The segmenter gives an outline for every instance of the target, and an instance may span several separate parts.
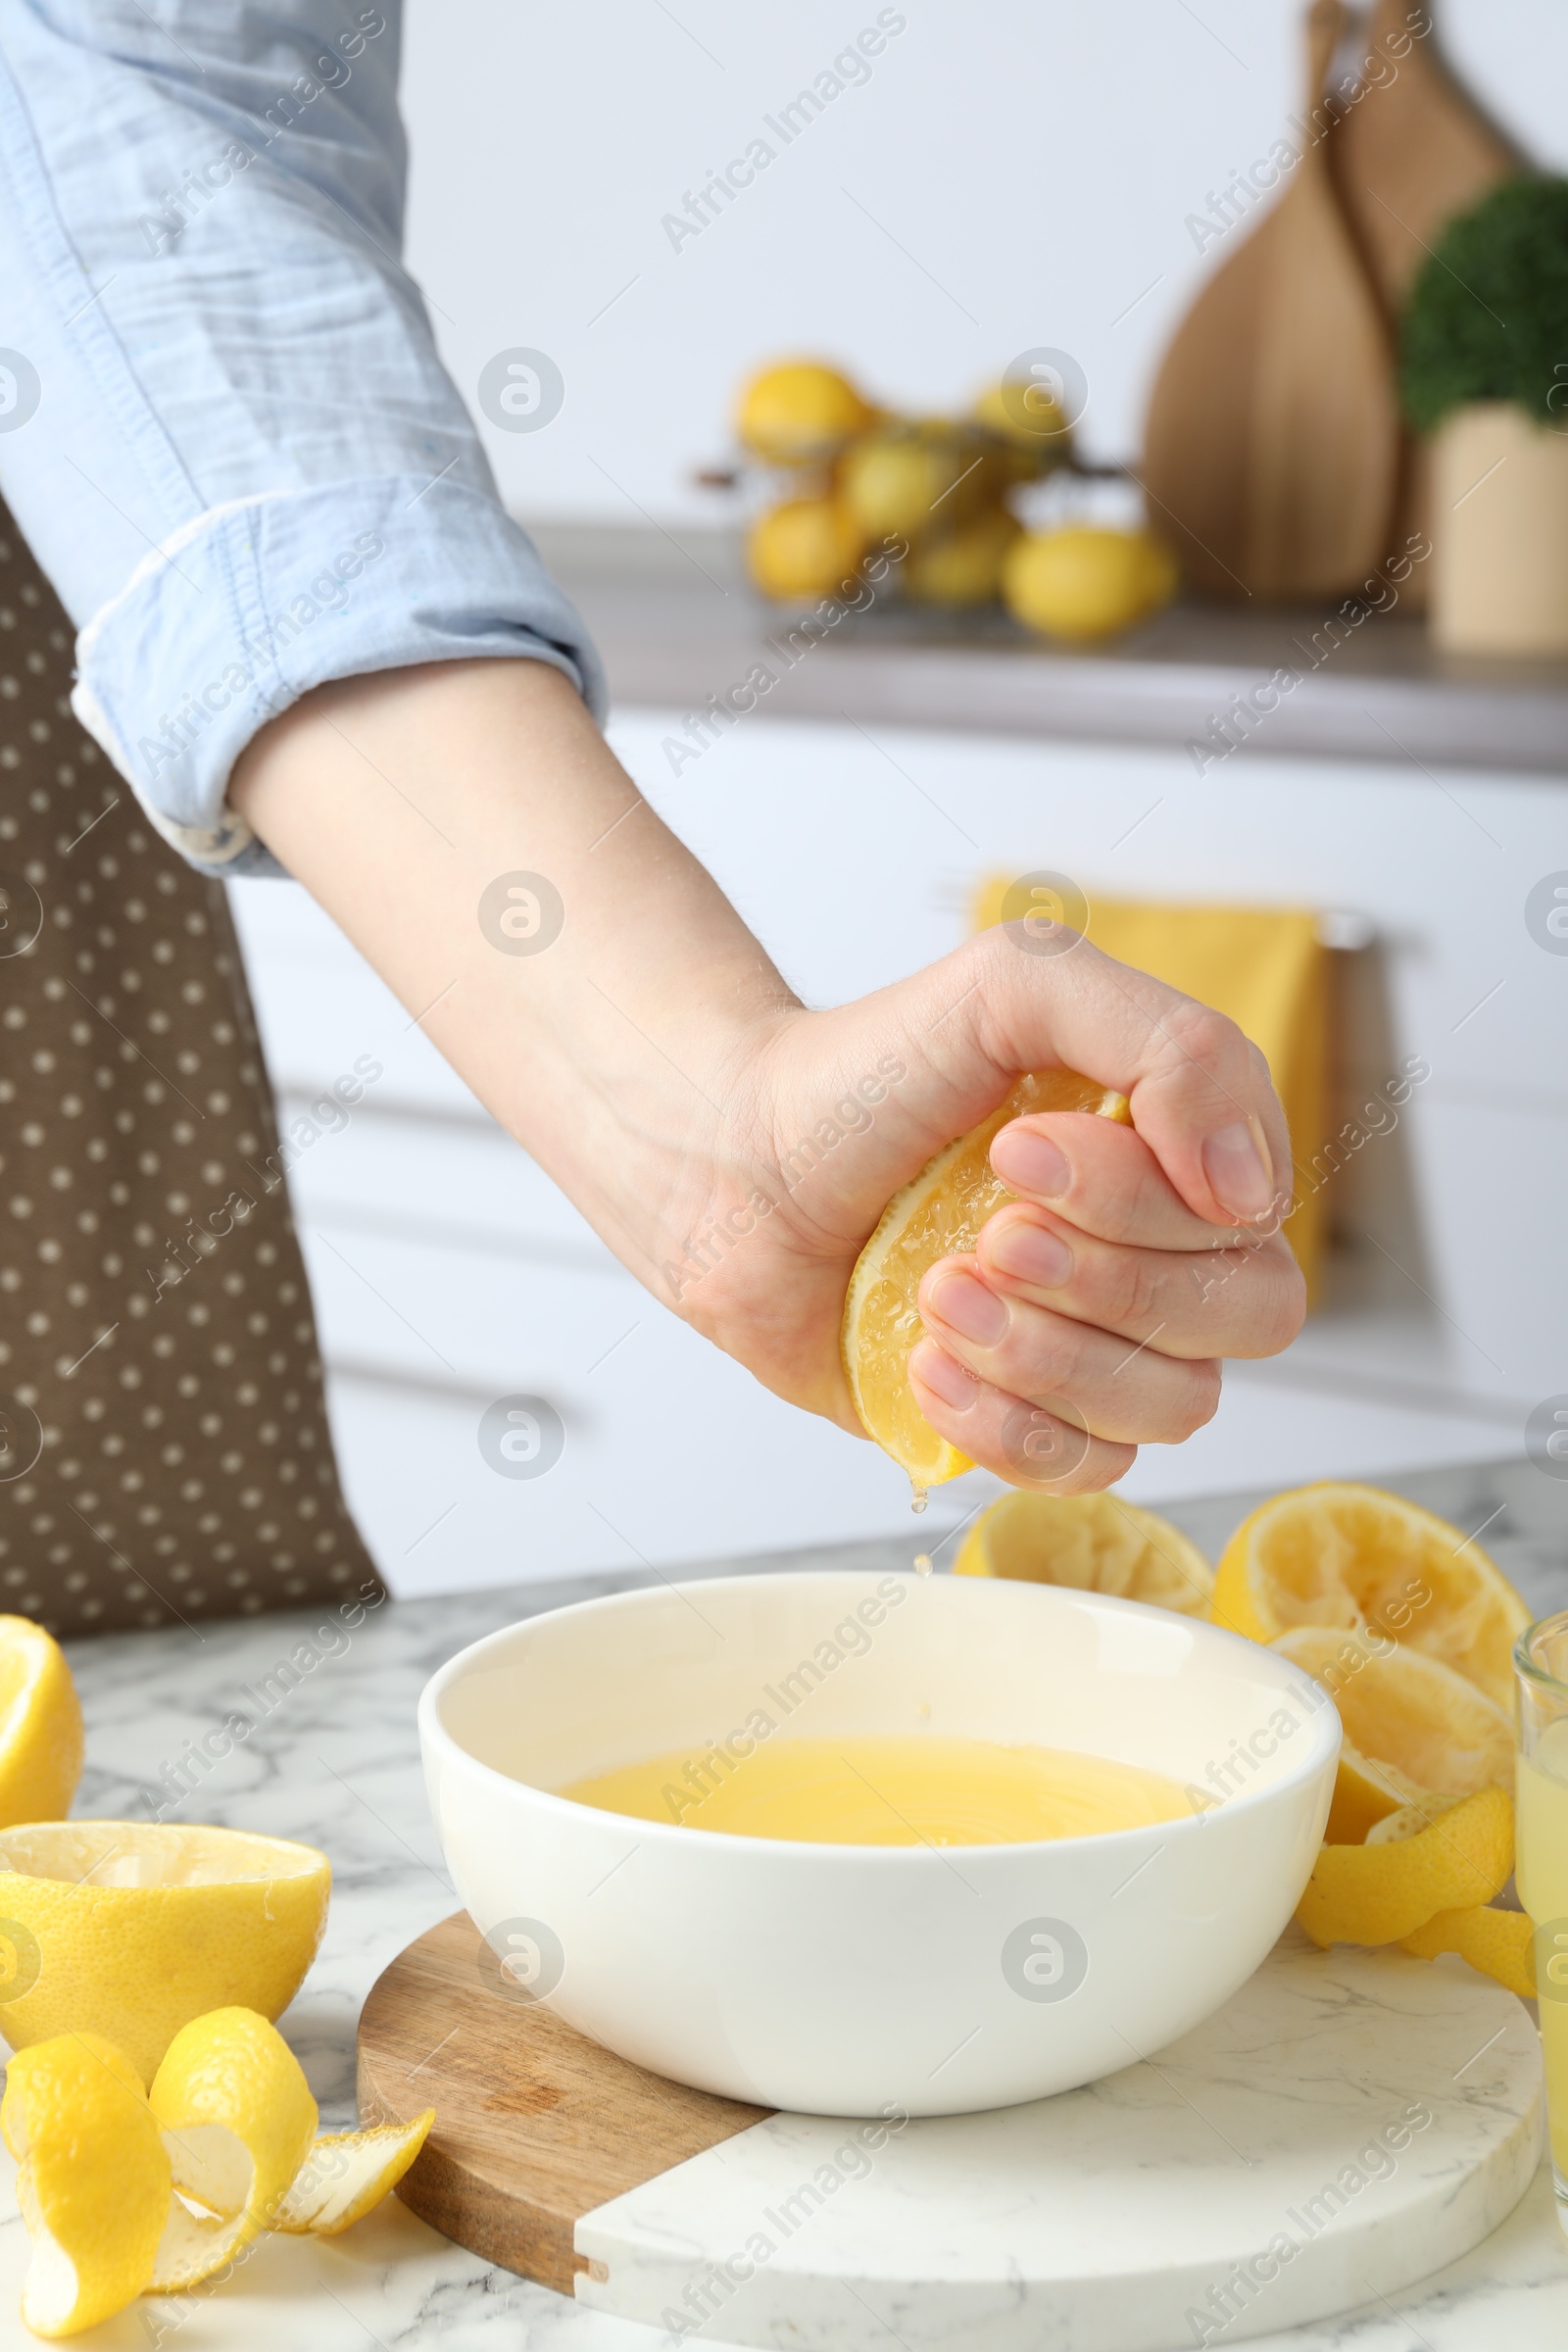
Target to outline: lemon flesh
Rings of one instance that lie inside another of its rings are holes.
[[[0,1957],[0,2031],[16,2050],[68,2032],[99,2033],[123,2051],[144,2081],[152,2078],[175,2034],[194,2018],[236,2004],[275,2019],[297,1990],[320,1941],[331,1888],[327,1857],[303,1844],[213,1827],[81,1821],[30,1824],[0,1831],[0,1918],[10,1923]]]
[[[1322,1628],[1300,1627],[1282,1636],[1271,1645],[1316,1679],[1336,1703],[1345,1730],[1327,1834],[1330,1843],[1360,1843],[1377,1823],[1404,1807],[1418,1806],[1430,1819],[1443,1809],[1430,1800],[1512,1788],[1515,1737],[1510,1717],[1461,1675],[1425,1653],[1393,1645],[1374,1650],[1356,1637]]]
[[[1297,1627],[1337,1628],[1352,1633],[1368,1627],[1451,1668],[1506,1711],[1513,1703],[1512,1644],[1531,1619],[1524,1602],[1485,1552],[1456,1528],[1399,1496],[1349,1483],[1325,1483],[1284,1493],[1250,1515],[1232,1537],[1219,1560],[1211,1614],[1217,1621],[1263,1642]]]
[[[857,1261],[848,1290],[842,1335],[843,1359],[856,1408],[868,1434],[906,1470],[917,1491],[947,1482],[973,1466],[968,1457],[938,1435],[921,1415],[908,1383],[907,1359],[924,1333],[916,1298],[925,1271],[949,1254],[973,1252],[983,1224],[1014,1195],[991,1169],[988,1151],[998,1131],[1014,1119],[1034,1112],[1082,1111],[1131,1122],[1124,1098],[1070,1070],[1056,1069],[1023,1076],[991,1116],[934,1155],[918,1175],[893,1197]]]
[[[23,1617],[0,1614],[0,1824],[59,1819],[67,1813],[80,1777],[83,1758],[83,1730],[80,1708],[70,1669],[56,1641],[42,1628]]]
[[[1170,1521],[1107,1493],[1063,1497],[1018,1490],[998,1499],[973,1522],[955,1560],[955,1573],[1043,1583],[1124,1597],[1191,1615],[1206,1611],[1213,1584],[1213,1570],[1200,1550]]]

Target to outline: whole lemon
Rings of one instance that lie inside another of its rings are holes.
[[[1024,536],[1008,550],[1003,564],[1002,590],[1008,609],[1023,625],[1070,643],[1091,643],[1117,633],[1149,615],[1171,598],[1177,583],[1177,567],[1170,550],[1147,531],[1130,532],[1087,525],[1075,525]]]
[[[987,506],[1014,475],[1005,452],[998,448],[993,437],[970,426],[936,420],[885,423],[858,440],[847,451],[840,467],[840,494],[868,538],[895,533],[913,543],[928,532],[951,532],[963,526]]]
[[[754,580],[764,595],[781,601],[833,595],[854,574],[865,550],[866,536],[837,498],[829,496],[787,501],[760,516],[752,527],[747,540],[747,561]]]
[[[876,414],[845,374],[819,362],[798,361],[775,366],[754,376],[742,391],[735,415],[736,431],[745,447],[763,462],[788,466],[816,464],[837,454],[849,440],[869,428]]]
[[[954,533],[927,537],[911,550],[903,574],[906,593],[914,602],[959,608],[988,603],[998,596],[1004,558],[1020,533],[1019,522],[1005,508],[995,508]]]
[[[1046,472],[1066,462],[1070,454],[1071,428],[1065,415],[1042,385],[1007,379],[990,386],[977,401],[972,413],[975,420],[1004,442],[1023,461],[1020,470],[1026,477]]]

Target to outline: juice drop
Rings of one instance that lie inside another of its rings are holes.
[[[928,1496],[927,1490],[917,1484],[911,1478],[911,1511],[917,1514],[924,1512],[927,1506]]]
[[[914,1556],[913,1564],[916,1574],[922,1578],[929,1578],[933,1572],[933,1561],[930,1555],[923,1552]]]

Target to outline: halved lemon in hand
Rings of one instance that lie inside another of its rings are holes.
[[[1510,1789],[1514,1776],[1514,1738],[1511,1718],[1473,1684],[1433,1656],[1394,1645],[1373,1650],[1361,1638],[1328,1628],[1301,1626],[1281,1636],[1270,1645],[1313,1676],[1335,1701],[1344,1727],[1344,1740],[1326,1837],[1331,1844],[1361,1844],[1376,1823],[1405,1807],[1419,1807],[1430,1819],[1443,1810],[1436,1798],[1469,1796],[1488,1788]]]
[[[1214,1573],[1200,1549],[1171,1522],[1108,1493],[1060,1497],[1018,1490],[998,1499],[974,1521],[955,1559],[955,1573],[1037,1582],[1111,1594],[1198,1616],[1207,1610]]]
[[[326,1919],[331,1868],[324,1854],[303,1844],[220,1828],[139,1822],[79,1821],[31,1824],[0,1831],[0,1919],[8,1923],[0,1948],[0,2031],[16,2050],[62,2034],[91,2032],[117,2044],[145,2082],[154,2075],[174,2035],[193,2019],[237,2004],[274,2019],[293,1997],[314,1957]]]
[[[1284,1493],[1251,1514],[1229,1540],[1218,1565],[1211,1616],[1217,1621],[1265,1644],[1295,1627],[1355,1631],[1371,1626],[1383,1636],[1448,1666],[1505,1710],[1513,1705],[1512,1646],[1531,1619],[1527,1606],[1486,1553],[1459,1530],[1401,1497],[1363,1485],[1325,1483]]]
[[[843,1360],[857,1409],[868,1434],[904,1468],[918,1491],[946,1482],[973,1466],[968,1457],[938,1435],[920,1413],[907,1380],[908,1358],[923,1333],[917,1302],[919,1283],[928,1269],[948,1254],[973,1252],[983,1224],[1014,1196],[990,1167],[989,1147],[1000,1129],[1021,1115],[1051,1111],[1086,1111],[1131,1123],[1126,1099],[1068,1069],[1025,1075],[988,1118],[934,1155],[916,1177],[895,1194],[857,1261],[848,1290],[842,1335]]]
[[[0,1615],[0,1825],[58,1819],[68,1811],[80,1776],[83,1758],[83,1722],[72,1675],[60,1646],[43,1628],[21,1616]]]

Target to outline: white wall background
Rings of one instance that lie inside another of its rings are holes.
[[[546,350],[564,371],[567,398],[556,422],[534,435],[484,430],[507,501],[525,515],[719,519],[723,503],[689,487],[691,466],[727,450],[729,399],[745,372],[772,357],[804,350],[837,358],[888,403],[920,411],[959,407],[1023,349],[1046,344],[1072,352],[1091,382],[1083,445],[1104,459],[1134,452],[1152,369],[1206,267],[1183,221],[1235,171],[1264,153],[1300,98],[1297,0],[900,0],[906,23],[861,86],[846,90],[705,233],[673,250],[660,223],[877,18],[880,0],[794,0],[788,9],[744,0],[624,0],[554,9],[526,0],[410,0],[403,87],[412,147],[409,263],[429,295],[443,355],[469,403],[484,361],[512,345]],[[1542,164],[1568,165],[1568,11],[1559,0],[1434,0],[1443,49],[1471,90]]]

